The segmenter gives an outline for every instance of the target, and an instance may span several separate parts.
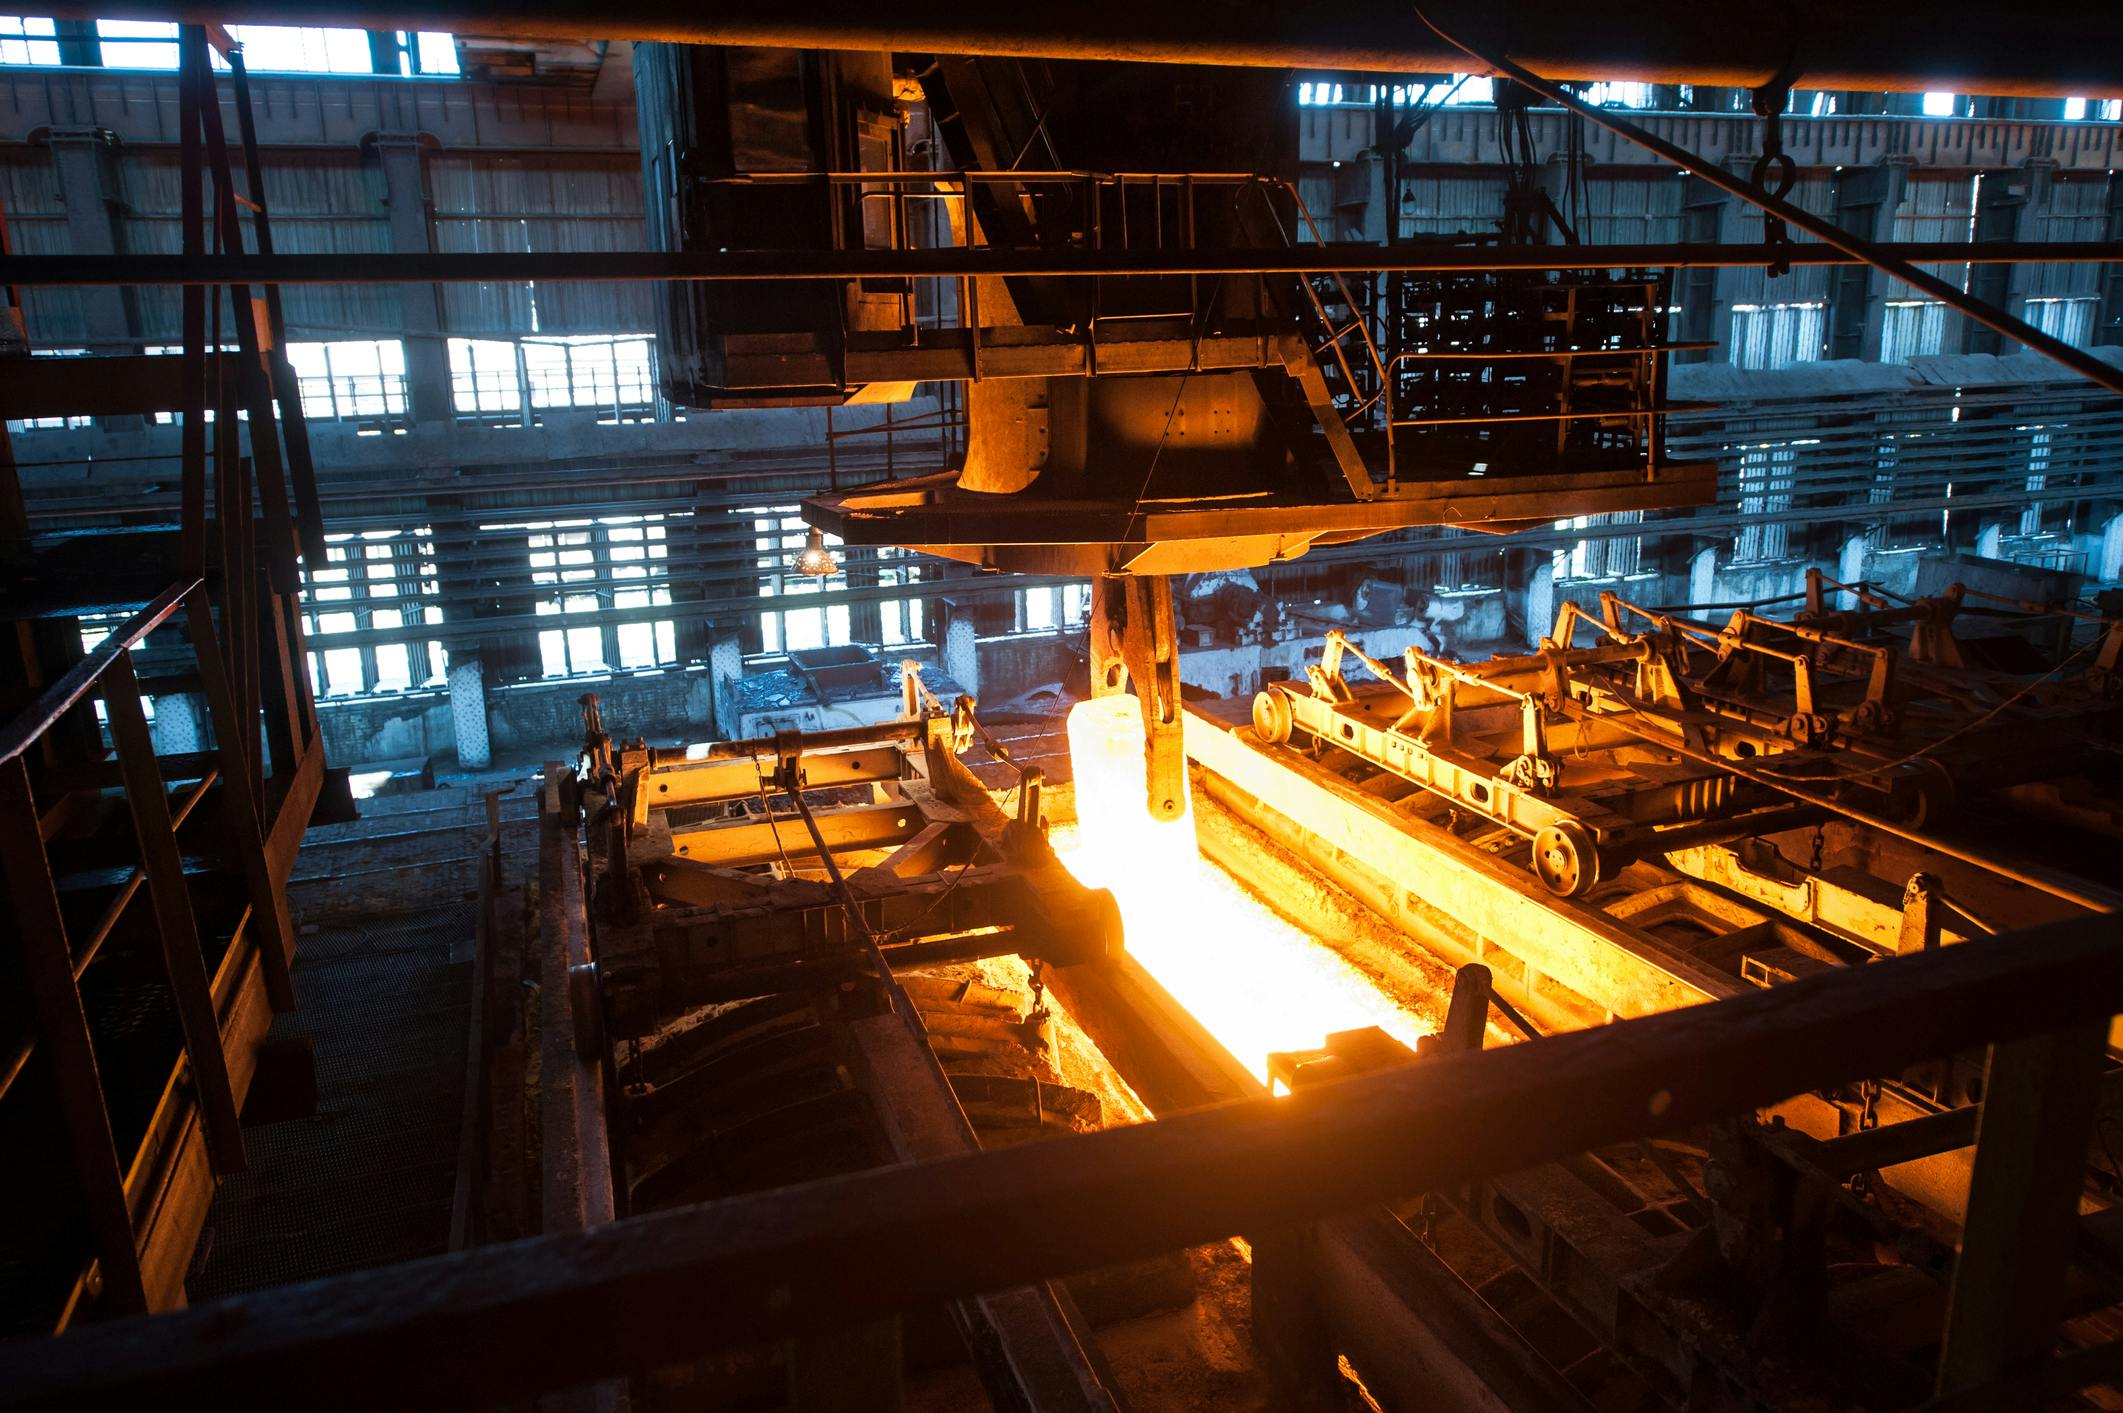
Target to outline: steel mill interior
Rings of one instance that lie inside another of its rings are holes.
[[[2111,0],[1342,0],[1342,4],[673,0],[56,2],[0,32],[0,950],[0,1410],[494,1410],[498,1413],[1961,1413],[2123,1408],[2123,157],[2123,5]]]

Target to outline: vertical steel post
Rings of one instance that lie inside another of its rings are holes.
[[[101,678],[104,700],[165,965],[214,1170],[218,1175],[241,1171],[245,1164],[241,1127],[191,899],[169,811],[165,785],[154,756],[129,653],[119,653]]]
[[[24,760],[18,757],[0,764],[0,872],[4,872],[11,909],[46,1054],[59,1094],[61,1115],[71,1147],[76,1177],[101,1276],[104,1302],[116,1313],[144,1313],[147,1301],[131,1219],[88,1024],[74,980],[66,932],[38,824],[36,806]]]
[[[1941,1396],[1980,1387],[2049,1357],[2065,1314],[2068,1270],[2079,1227],[2079,1206],[2109,1030],[2105,1019],[1994,1046],[1990,1051],[1961,1253],[1954,1270],[1937,1383]]]

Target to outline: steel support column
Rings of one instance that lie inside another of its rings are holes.
[[[416,423],[448,421],[452,414],[450,367],[443,335],[439,291],[424,283],[406,283],[400,291],[409,406]],[[368,140],[384,175],[390,238],[394,253],[425,255],[433,253],[433,223],[423,144],[417,134],[378,133]]]

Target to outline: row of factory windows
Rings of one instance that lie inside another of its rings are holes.
[[[1797,503],[1802,458],[1824,458],[1816,473],[1836,473],[1837,448],[1823,452],[1823,438],[1806,437],[1726,447],[1724,459],[1736,464],[1736,508],[1741,520],[1725,551],[1725,563],[1736,565],[1774,563],[1793,558],[1793,521],[1785,519]],[[2058,429],[2037,423],[2011,427],[2011,450],[1996,453],[2026,498],[2019,503],[2010,533],[2026,548],[2018,557],[2032,563],[2046,552],[2036,542],[2050,536],[2056,514],[2070,518],[2071,498],[2043,499],[2059,469]],[[1615,526],[1643,523],[1643,511],[1574,517],[1554,522],[1554,530],[1580,536],[1552,551],[1553,570],[1558,579],[1615,579],[1641,573],[1644,537],[1611,532]],[[1882,518],[1869,531],[1877,544],[1950,542],[1953,511],[1944,508]],[[1883,433],[1866,455],[1872,485],[1866,496],[1869,504],[1886,505],[1897,499],[1896,473],[1906,445],[1922,441],[1925,432]],[[2069,487],[2080,479],[2081,462],[2065,457],[2059,486]],[[1950,479],[1940,488],[1950,501],[1955,487]]]
[[[1300,107],[1375,107],[1382,100],[1395,107],[1407,106],[1428,107],[1489,105],[1495,102],[1495,81],[1487,76],[1455,74],[1433,80],[1384,85],[1331,79],[1300,80],[1296,96]],[[1693,86],[1604,81],[1575,86],[1578,97],[1595,106],[1641,110],[1677,105],[1681,111],[1699,111]],[[2058,116],[2065,121],[2123,121],[2123,99],[2072,97],[2065,100]],[[1926,117],[1962,117],[1974,115],[1976,95],[1936,91],[1922,93],[1915,110]],[[1831,116],[1844,112],[1842,95],[1828,91],[1793,90],[1786,111],[1807,116]]]
[[[657,382],[654,337],[643,333],[447,340],[453,406],[460,416],[513,418],[558,408],[596,410],[611,424],[643,420],[653,414]],[[291,341],[287,347],[308,419],[385,422],[407,418],[410,406],[404,341],[397,339],[343,339],[327,341]],[[1726,356],[1734,367],[1764,371],[1821,359],[1826,349],[1827,305],[1822,299],[1740,304],[1731,306]],[[1889,364],[1943,352],[1948,323],[1946,307],[1937,301],[1889,300],[1884,303],[1878,360]],[[2023,300],[2020,315],[2036,328],[2076,347],[2090,346],[2098,300],[2093,296],[2039,296]],[[13,431],[87,425],[89,419],[52,417],[10,421]],[[39,350],[57,356],[86,354],[86,349]],[[176,346],[154,346],[150,354],[176,354]]]
[[[1727,354],[1732,366],[1748,369],[1772,369],[1822,359],[1826,348],[1826,301],[1813,300],[1763,304],[1744,303],[1732,305]],[[1884,303],[1878,360],[1885,364],[1943,352],[1948,323],[1946,306],[1938,301],[1890,300]],[[2090,346],[2098,300],[2092,296],[2074,297],[2033,297],[2022,301],[2021,317],[2037,329],[2075,347]]]
[[[634,420],[655,401],[655,368],[652,335],[626,333],[608,335],[538,336],[515,339],[448,338],[447,347],[453,406],[460,415],[515,415],[531,410],[582,408],[607,412],[609,421]],[[399,339],[350,339],[321,342],[290,341],[286,352],[301,385],[305,416],[313,420],[402,419],[410,410],[405,348]]]
[[[521,417],[537,411],[574,408],[599,411],[608,424],[644,420],[653,414],[656,384],[654,341],[651,335],[626,333],[501,339],[452,338],[447,341],[453,406],[460,416]],[[297,375],[306,420],[385,423],[407,418],[410,408],[405,346],[401,339],[342,339],[327,341],[290,341],[285,352]],[[49,417],[9,421],[11,431],[89,425],[89,418]],[[83,356],[87,348],[37,350],[46,356]],[[176,355],[182,348],[172,345],[146,347],[147,354]],[[162,412],[154,420],[167,424],[176,416]]]
[[[454,36],[448,32],[257,25],[228,25],[225,30],[241,47],[247,70],[258,72],[453,77],[461,72]],[[78,66],[144,70],[173,70],[179,67],[178,26],[172,22],[104,19],[65,25],[49,17],[0,15],[0,65],[51,67]],[[216,67],[227,68],[218,53],[213,57]]]
[[[668,568],[669,522],[684,516],[648,514],[482,524],[478,532],[486,547],[520,545],[521,563],[537,595],[526,606],[553,626],[534,629],[537,675],[550,679],[665,667],[680,662],[675,616],[639,616],[639,611],[674,607]],[[310,633],[404,634],[353,647],[329,646],[310,653],[314,690],[329,698],[440,686],[448,667],[446,650],[419,630],[442,623],[434,532],[423,527],[328,536],[327,561],[308,576]],[[800,607],[803,596],[845,587],[844,566],[823,577],[796,569],[809,532],[781,507],[736,511],[752,519],[759,596],[773,604],[759,613],[760,649],[773,654],[866,641],[888,648],[922,639],[925,607],[919,596],[884,599],[870,631],[858,633],[856,612],[848,602]],[[1731,564],[1777,562],[1793,554],[1791,512],[1797,494],[1801,459],[1822,445],[1817,437],[1736,446],[1739,524],[1723,557]],[[1643,572],[1644,536],[1613,533],[1616,526],[1642,524],[1642,511],[1555,521],[1555,530],[1578,534],[1550,552],[1558,580],[1617,579]],[[1020,589],[1014,596],[1014,629],[1028,633],[1082,630],[1089,620],[1091,597],[1088,583]],[[2014,428],[2025,437],[2027,500],[2018,513],[2017,536],[2031,542],[2044,535],[2053,433],[2040,425]],[[882,587],[918,584],[918,569],[907,552],[888,549],[865,561],[864,578]],[[1932,510],[1875,528],[1904,537],[1943,538],[1950,533],[1950,512]],[[1502,587],[1463,581],[1457,555],[1447,555],[1454,567],[1439,588]],[[1889,479],[1896,452],[1892,435],[1879,453]],[[848,552],[834,537],[826,536],[827,551]],[[609,610],[635,611],[623,621]]]
[[[505,567],[481,577],[528,580],[533,592],[517,603],[553,626],[535,628],[537,675],[548,679],[670,666],[680,661],[675,617],[640,612],[673,607],[668,536],[682,514],[651,513],[480,524],[474,559],[495,554]],[[325,563],[308,572],[305,593],[310,634],[373,633],[377,640],[356,646],[325,646],[310,652],[313,686],[321,697],[344,697],[439,686],[449,669],[445,647],[420,631],[443,623],[436,542],[431,526],[328,535]],[[823,537],[837,561],[833,575],[804,574],[796,565],[809,537],[807,527],[785,507],[750,507],[732,512],[751,521],[758,595],[772,604],[759,612],[760,649],[773,654],[868,641],[887,648],[923,640],[925,601],[917,595],[881,599],[871,631],[859,633],[853,604],[802,605],[802,597],[849,587],[838,556],[849,553],[835,537]],[[1016,595],[1015,627],[1024,633],[1079,629],[1089,621],[1089,584],[1029,588]],[[886,588],[919,584],[920,569],[912,553],[890,547],[863,552],[862,581]]]
[[[674,620],[665,617],[607,621],[606,610],[643,610],[671,604],[667,569],[666,516],[651,514],[481,524],[481,552],[499,552],[521,570],[498,577],[527,579],[534,591],[523,603],[537,619],[555,622],[533,630],[542,677],[669,666],[678,660]],[[313,687],[322,696],[348,696],[438,685],[448,671],[446,649],[416,631],[444,622],[434,531],[428,526],[328,535],[325,563],[307,571],[308,630],[313,634],[405,632],[405,638],[350,646],[328,646],[310,653]]]

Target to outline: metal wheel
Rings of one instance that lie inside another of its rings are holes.
[[[1288,741],[1293,733],[1294,720],[1288,700],[1282,691],[1271,689],[1258,692],[1252,706],[1252,719],[1256,731],[1262,740],[1270,744],[1279,745]]]
[[[1600,882],[1601,870],[1597,849],[1589,830],[1573,820],[1542,828],[1535,836],[1532,848],[1532,866],[1543,885],[1559,896],[1576,898]]]

